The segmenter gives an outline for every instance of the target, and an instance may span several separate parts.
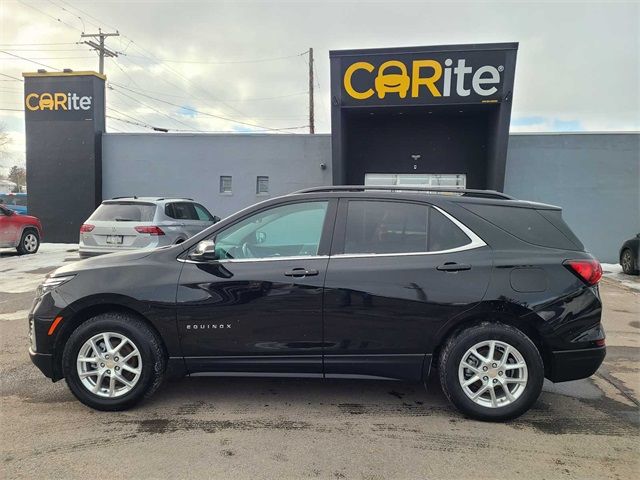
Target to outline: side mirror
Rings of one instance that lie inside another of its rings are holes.
[[[215,246],[215,242],[212,240],[203,240],[197,244],[195,249],[189,254],[189,258],[196,261],[209,261],[216,260],[217,258]]]
[[[220,221],[222,219],[218,216],[214,216],[213,218],[213,222],[214,224]]]

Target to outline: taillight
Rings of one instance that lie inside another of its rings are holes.
[[[94,225],[88,224],[83,224],[80,229],[80,233],[87,233],[92,231],[95,227]]]
[[[565,260],[563,263],[569,270],[581,279],[587,284],[591,286],[596,284],[602,278],[602,269],[600,263],[595,259],[581,259],[577,260]]]
[[[165,234],[161,228],[157,226],[136,226],[135,229],[138,233],[143,233],[155,236],[165,235]]]

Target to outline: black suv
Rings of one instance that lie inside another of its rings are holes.
[[[544,376],[555,382],[586,378],[595,372],[606,355],[598,286],[601,268],[563,221],[560,208],[517,200],[495,191],[450,191],[350,186],[311,189],[259,203],[219,222],[181,244],[148,251],[108,255],[64,266],[51,273],[40,287],[29,318],[31,359],[53,381],[63,378],[79,401],[99,410],[122,410],[151,394],[168,374],[391,379],[424,382],[436,369],[445,394],[456,407],[473,418],[504,421],[528,410],[540,394]]]

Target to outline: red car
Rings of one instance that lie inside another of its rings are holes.
[[[42,227],[40,222],[36,217],[25,215],[21,215],[0,204],[0,248],[15,247],[19,254],[32,254],[37,252],[42,238]]]

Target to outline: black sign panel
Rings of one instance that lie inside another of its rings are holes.
[[[93,120],[94,110],[95,99],[93,95],[94,87],[92,77],[54,77],[48,78],[44,77],[27,83],[25,87],[24,105],[25,109],[25,120],[30,121],[72,121]]]
[[[495,103],[502,101],[505,74],[506,54],[504,50],[486,50],[482,51],[432,51],[403,53],[349,54],[341,57],[341,106],[437,105],[446,104]]]
[[[101,134],[104,130],[104,77],[94,72],[43,72],[37,73],[25,73],[24,89],[27,181],[29,188],[28,208],[30,214],[40,218],[44,231],[44,238],[49,242],[77,242],[79,228],[102,200],[101,161]]]

